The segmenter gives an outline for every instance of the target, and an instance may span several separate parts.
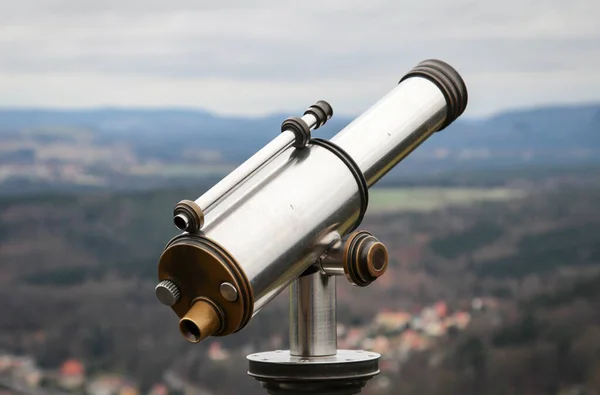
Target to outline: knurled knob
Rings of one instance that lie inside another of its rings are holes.
[[[180,292],[177,286],[172,281],[168,280],[163,280],[155,287],[155,291],[157,299],[163,304],[167,306],[172,306],[176,304],[179,300],[181,296]]]

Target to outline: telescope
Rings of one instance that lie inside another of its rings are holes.
[[[464,81],[454,68],[438,59],[424,60],[403,76],[393,89],[329,140],[312,137],[312,132],[325,124],[333,115],[332,106],[322,100],[309,107],[302,117],[290,117],[282,123],[280,134],[196,200],[181,200],[173,209],[174,224],[182,232],[167,243],[158,263],[158,284],[155,289],[158,300],[172,309],[179,319],[179,331],[188,342],[198,343],[210,336],[225,336],[241,331],[257,313],[286,288],[290,286],[290,348],[248,355],[248,374],[258,380],[270,394],[300,394],[310,392],[322,394],[357,394],[379,371],[379,354],[365,350],[337,350],[335,278],[343,276],[354,286],[365,287],[384,274],[388,265],[388,249],[371,233],[358,229],[368,208],[369,189],[429,137],[447,127],[463,113],[467,105],[467,90]]]

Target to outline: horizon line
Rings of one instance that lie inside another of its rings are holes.
[[[143,105],[139,106],[119,105],[104,105],[84,107],[61,107],[39,106],[0,106],[0,112],[36,112],[73,113],[111,111],[154,112],[168,112],[166,111],[178,112],[203,113],[218,118],[257,119],[262,119],[280,116],[289,116],[294,113],[303,113],[305,109],[301,110],[277,111],[269,113],[253,114],[228,113],[208,110],[202,107],[182,106],[165,106]],[[486,115],[477,115],[469,116],[467,106],[467,110],[461,117],[462,120],[468,120],[475,121],[491,119],[504,114],[517,113],[546,109],[555,109],[564,108],[572,109],[580,107],[600,107],[600,101],[584,101],[580,102],[569,102],[549,104],[538,104],[516,107],[512,107],[490,113]],[[336,114],[334,110],[334,117],[339,118],[356,118],[361,114]]]

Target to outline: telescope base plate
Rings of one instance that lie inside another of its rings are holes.
[[[337,395],[349,395],[358,394],[369,380],[379,373],[379,353],[359,350],[338,350],[336,355],[323,357],[301,357],[291,356],[289,350],[279,350],[248,355],[249,367],[248,374],[260,382],[270,395],[293,395],[310,394]]]

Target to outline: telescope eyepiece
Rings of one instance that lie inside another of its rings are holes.
[[[181,333],[188,342],[194,343],[198,343],[207,337],[213,335],[221,329],[223,320],[214,304],[207,300],[203,299],[198,299],[192,306],[179,323],[179,329]]]
[[[324,125],[333,115],[333,110],[330,104],[323,100],[318,100],[315,104],[311,106],[305,111],[304,115],[311,114],[316,118],[316,123],[314,128],[315,130]]]
[[[199,231],[202,227],[204,223],[204,215],[203,211],[194,201],[186,200],[182,200],[174,207],[173,214],[173,220],[175,225],[179,230],[194,233]]]
[[[371,272],[375,272],[371,275],[376,275],[382,272],[386,267],[388,259],[387,255],[387,251],[384,245],[380,241],[372,244],[369,248],[367,252],[367,260],[369,263],[368,268]]]
[[[186,231],[188,229],[189,225],[189,220],[187,216],[182,214],[178,214],[174,216],[174,223],[178,229],[182,231]]]
[[[447,107],[447,113],[445,121],[438,131],[441,131],[457,119],[464,111],[468,103],[468,94],[465,82],[457,71],[451,66],[445,62],[435,59],[430,59],[421,62],[403,77],[399,82],[400,83],[409,78],[414,77],[421,77],[429,80],[435,84],[441,91],[446,101]]]
[[[186,318],[181,320],[179,325],[180,327],[180,331],[186,340],[192,343],[196,343],[199,342],[201,332],[197,325],[192,321]]]

